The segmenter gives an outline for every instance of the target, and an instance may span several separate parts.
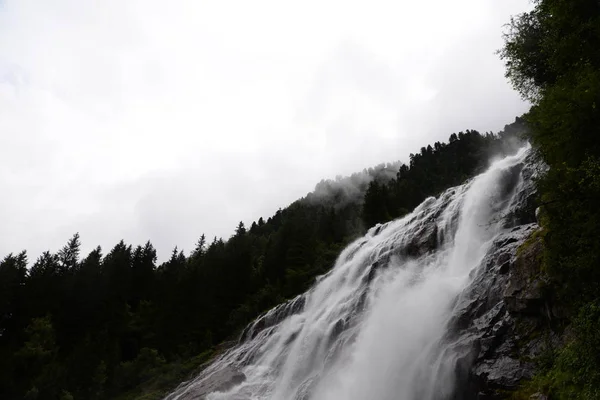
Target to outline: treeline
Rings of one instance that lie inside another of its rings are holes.
[[[448,143],[435,143],[410,156],[409,165],[382,165],[347,178],[321,182],[314,192],[265,220],[260,219],[247,228],[242,222],[228,240],[214,238],[209,244],[203,234],[193,251],[187,255],[175,248],[168,262],[157,265],[155,249],[150,242],[134,247],[122,241],[106,253],[99,247],[84,257],[80,257],[80,237],[76,234],[56,253],[46,252],[30,264],[26,252],[6,256],[0,263],[0,399],[89,399],[128,398],[144,395],[146,399],[157,397],[208,358],[214,346],[225,340],[234,338],[241,328],[263,311],[307,289],[318,275],[325,273],[348,242],[364,233],[367,227],[399,216],[409,211],[426,197],[465,180],[486,167],[491,154],[504,154],[515,150],[515,140],[524,130],[523,120],[518,119],[497,135],[468,131],[451,135]]]
[[[512,19],[501,54],[506,63],[507,75],[523,96],[532,101],[533,107],[525,117],[531,129],[531,140],[550,168],[539,184],[541,212],[545,250],[543,262],[544,270],[552,280],[550,291],[569,328],[565,337],[566,345],[547,357],[542,373],[530,384],[533,389],[549,395],[554,399],[600,399],[600,241],[597,236],[600,222],[600,3],[596,0],[536,0],[534,9]]]
[[[449,187],[464,183],[467,179],[483,171],[486,167],[491,155],[506,155],[514,152],[523,143],[519,138],[525,130],[524,122],[518,117],[514,124],[505,126],[504,130],[497,135],[490,133],[483,135],[476,131],[470,130],[451,135],[447,143],[436,142],[433,146],[422,147],[419,154],[410,154],[410,162],[400,167],[396,177],[388,182],[382,182],[376,179],[370,183],[364,199],[363,218],[367,227],[399,217],[409,212],[422,202],[427,196],[436,195]]]

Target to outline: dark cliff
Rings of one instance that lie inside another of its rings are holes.
[[[535,209],[536,189],[532,180],[507,218],[507,231],[497,238],[472,283],[456,302],[454,319],[451,324],[449,338],[453,342],[458,354],[457,369],[458,388],[454,396],[454,400],[510,399],[524,382],[534,377],[538,370],[538,365],[545,353],[560,345],[562,339],[558,332],[563,312],[554,303],[548,279],[542,267],[543,242],[540,235],[541,229],[536,220]],[[545,169],[543,165],[535,162],[533,155],[521,173],[530,177]],[[546,398],[541,394],[535,394],[541,399]]]

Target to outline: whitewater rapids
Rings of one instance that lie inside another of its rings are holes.
[[[218,358],[196,378],[182,385],[166,399],[248,400],[252,399],[295,400],[437,400],[451,397],[455,389],[457,356],[445,340],[457,299],[473,278],[495,238],[509,227],[508,215],[527,183],[519,172],[530,150],[526,146],[516,154],[494,162],[487,171],[461,186],[449,189],[436,198],[429,197],[411,213],[400,219],[374,227],[344,250],[329,273],[319,278],[309,291],[269,311],[245,328],[237,345]]]

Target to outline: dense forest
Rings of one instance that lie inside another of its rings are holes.
[[[506,64],[508,77],[520,93],[534,104],[525,118],[531,130],[530,139],[551,169],[539,182],[542,230],[545,250],[542,273],[548,274],[551,282],[547,289],[563,311],[565,343],[543,359],[541,373],[529,384],[532,390],[547,393],[552,399],[600,399],[600,241],[597,236],[600,225],[600,100],[600,3],[596,0],[536,0],[532,11],[515,17],[510,23],[501,55]]]
[[[106,253],[99,247],[87,255],[80,255],[80,238],[77,233],[57,252],[45,252],[35,260],[29,260],[26,252],[6,255],[0,263],[0,398],[59,399],[156,398],[188,376],[217,351],[221,342],[235,339],[244,325],[269,308],[307,289],[317,277],[332,267],[338,254],[350,241],[363,234],[369,226],[404,215],[426,198],[463,181],[484,169],[492,156],[514,152],[525,129],[524,121],[518,119],[498,134],[483,134],[470,130],[451,135],[447,144],[437,142],[410,156],[409,163],[381,165],[346,178],[320,182],[313,192],[265,220],[261,218],[247,227],[241,222],[228,240],[215,238],[209,242],[201,235],[194,250],[188,256],[176,248],[167,262],[157,265],[156,251],[150,242],[135,247],[122,241]]]

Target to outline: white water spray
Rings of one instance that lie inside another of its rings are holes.
[[[484,173],[464,185],[447,190],[437,198],[429,198],[404,218],[371,229],[366,236],[349,245],[340,255],[333,269],[305,294],[266,313],[245,330],[239,344],[210,365],[198,378],[181,386],[168,399],[206,398],[212,400],[230,399],[361,400],[430,400],[447,398],[453,393],[455,377],[455,358],[444,341],[454,302],[470,281],[505,222],[503,218],[520,189],[522,181],[516,169],[525,159],[529,149],[524,148],[515,155],[496,162]]]

